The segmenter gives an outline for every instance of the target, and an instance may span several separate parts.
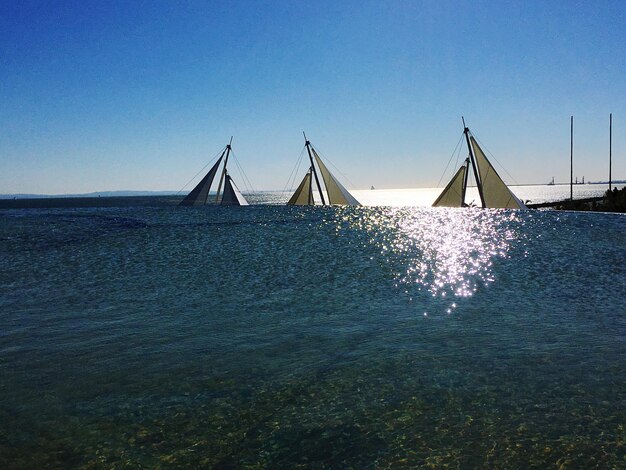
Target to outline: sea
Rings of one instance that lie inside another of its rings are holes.
[[[250,194],[250,207],[176,207],[181,197],[77,198],[5,201],[0,210],[0,469],[203,468],[373,469],[402,468],[626,468],[626,214],[545,210],[433,209],[427,190],[375,190],[353,192],[366,205],[359,207],[285,207],[288,194],[278,192]],[[536,202],[569,197],[569,186],[514,187],[519,198]],[[599,196],[606,188],[578,184],[576,196]]]

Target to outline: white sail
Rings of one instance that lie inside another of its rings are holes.
[[[467,170],[467,164],[463,164],[459,169],[439,196],[432,205],[434,207],[463,207],[464,201],[463,202],[464,194],[465,177]]]
[[[312,186],[311,169],[306,174],[302,181],[292,196],[289,200],[287,204],[290,205],[314,205],[314,201],[313,197]]]
[[[240,205],[238,206],[250,205],[238,189],[228,174],[226,174],[225,177],[224,190],[221,202],[222,205]]]
[[[312,147],[312,152],[315,158],[323,178],[329,202],[329,204],[346,205],[361,205],[335,178],[326,167],[316,152]]]
[[[214,165],[205,176],[187,196],[181,201],[179,205],[187,206],[202,205],[206,204],[210,187],[223,157],[220,157]]]
[[[471,135],[470,140],[478,169],[484,202],[485,207],[490,208],[499,208],[526,209],[525,204],[514,195],[499,176],[494,168],[490,163],[482,150],[475,140]]]

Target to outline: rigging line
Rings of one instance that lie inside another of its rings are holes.
[[[287,191],[287,187],[289,187],[290,192],[293,188],[293,184],[295,183],[296,174],[297,176],[299,169],[302,159],[306,146],[304,146],[301,151],[296,163],[293,168],[283,189],[283,193]]]
[[[462,143],[456,155],[454,166],[453,168],[457,168],[458,166],[458,162],[461,151],[462,145]]]
[[[236,166],[237,167],[240,174],[244,189],[248,192],[250,192],[251,188],[249,186],[249,179],[247,182],[247,177],[243,171],[243,170],[238,160],[232,151],[231,152],[232,156]]]
[[[463,139],[464,135],[462,132],[459,143],[457,144],[458,148],[456,155],[454,166],[453,168],[458,168],[458,163],[459,157],[461,153],[463,147],[461,142]],[[466,158],[469,158],[469,154],[468,157]]]
[[[306,147],[303,147],[300,157],[298,160],[297,165],[295,169],[291,183],[290,190],[291,193],[297,184],[297,176],[300,170],[299,170],[302,163],[305,159],[304,155],[304,151]]]
[[[356,188],[356,185],[343,173],[342,173],[340,169],[335,166],[333,162],[322,153],[318,148],[313,146],[313,144],[311,144],[311,145],[321,158],[322,156],[323,160],[327,162],[349,183],[352,188]]]
[[[176,194],[177,195],[183,191],[189,184],[210,165],[214,163],[217,159],[224,151],[227,147],[224,147],[200,170],[186,183],[185,184]]]
[[[437,184],[437,187],[440,187],[441,182],[446,174],[447,171],[449,167],[451,161],[455,154],[457,155],[454,167],[455,169],[458,162],[458,156],[460,155],[461,149],[461,143],[465,134],[462,133],[450,157],[442,175],[441,176]]]
[[[252,192],[256,192],[250,180],[240,164],[238,159],[235,154],[233,150],[231,148],[231,153],[234,157],[235,163],[242,177],[242,180],[247,191]]]
[[[481,148],[485,149],[488,153],[499,166],[507,175],[513,182],[516,185],[520,185],[517,181],[507,170],[497,159],[485,145],[475,136],[473,132],[472,133],[476,139],[476,141],[480,144]]]

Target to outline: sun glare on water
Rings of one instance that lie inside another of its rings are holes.
[[[457,308],[460,300],[474,295],[481,286],[485,286],[495,281],[493,270],[494,261],[499,258],[506,258],[512,242],[519,237],[514,224],[519,216],[515,211],[470,209],[380,208],[350,218],[350,225],[366,232],[369,242],[376,246],[384,263],[391,272],[395,285],[416,302],[426,294],[432,299],[428,304],[432,307],[434,299],[436,305],[441,305],[445,313],[450,313]],[[431,312],[422,312],[426,315]]]

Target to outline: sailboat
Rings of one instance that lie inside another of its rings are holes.
[[[287,203],[289,205],[315,205],[313,190],[313,181],[315,181],[320,200],[322,205],[361,205],[336,178],[330,172],[319,156],[317,151],[304,134],[305,144],[309,158],[310,166],[303,179],[292,196]],[[325,192],[323,192],[318,173],[318,167],[321,174],[325,188]]]
[[[474,174],[481,202],[482,208],[494,208],[527,209],[526,205],[509,189],[491,164],[463,121],[464,127],[464,132],[469,153],[468,157],[433,204],[433,207],[466,207],[465,198],[470,167]]]
[[[227,170],[227,165],[230,154],[232,150],[232,136],[230,142],[224,149],[216,162],[202,179],[186,197],[180,202],[179,206],[197,206],[207,204],[210,188],[222,162],[223,166],[216,195],[214,200],[215,204],[243,206],[249,204],[245,198],[241,193],[232,179]]]

